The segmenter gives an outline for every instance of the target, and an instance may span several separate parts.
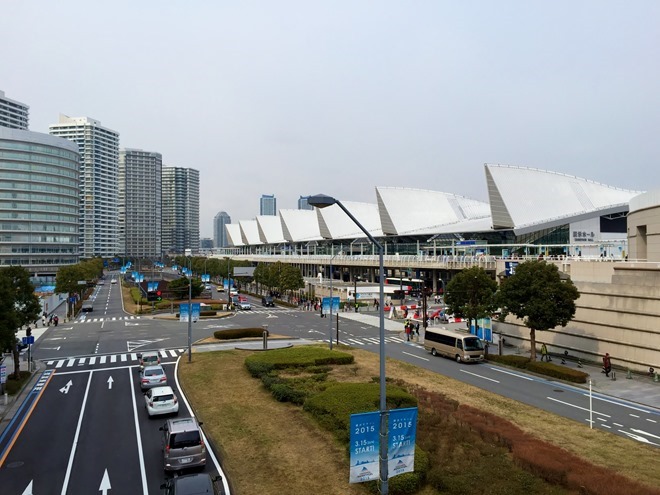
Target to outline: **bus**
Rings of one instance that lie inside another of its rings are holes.
[[[380,291],[380,286],[357,286],[357,300],[370,302],[374,299],[379,299]],[[385,299],[391,298],[392,299],[400,299],[400,292],[399,287],[385,285],[383,286]],[[347,289],[347,300],[353,301],[355,288],[351,287]]]
[[[425,350],[430,351],[433,356],[441,355],[454,359],[458,362],[480,362],[484,360],[484,347],[482,341],[477,337],[469,333],[439,328],[428,327],[425,331],[424,340],[424,346]]]
[[[403,280],[399,277],[387,277],[384,282],[386,286],[395,286],[403,290],[405,294],[414,297],[420,297],[422,293],[425,284],[423,279],[405,278],[404,276]]]

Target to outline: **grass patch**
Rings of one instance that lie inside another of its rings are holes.
[[[657,468],[657,451],[647,446],[530,407],[431,372],[395,361],[387,361],[387,372],[389,377],[405,377],[405,385],[416,396],[419,405],[418,444],[428,455],[427,486],[417,493],[426,495],[442,493],[509,494],[537,493],[551,495],[568,493],[649,494],[659,492],[650,487],[660,486],[660,472]],[[274,401],[268,390],[247,371],[244,350],[211,353],[196,353],[192,364],[182,363],[179,372],[182,383],[207,431],[220,447],[220,457],[237,494],[249,493],[298,495],[313,493],[342,494],[367,493],[374,484],[349,485],[348,480],[348,461],[346,445],[335,433],[321,429],[312,416],[291,403]],[[294,390],[304,390],[311,394],[331,394],[336,382],[358,383],[368,388],[378,374],[379,357],[369,352],[342,348],[341,352],[352,355],[356,361],[347,365],[311,365],[277,372],[272,376]],[[577,471],[592,477],[574,479],[575,471],[564,470],[578,461],[586,462]],[[414,492],[396,491],[399,476],[390,480],[390,494]],[[264,357],[275,351],[248,355]],[[647,486],[629,484],[634,478]],[[547,479],[564,486],[548,485]],[[345,407],[337,400],[336,408]]]
[[[14,373],[7,375],[7,380],[5,384],[5,389],[8,395],[14,395],[18,393],[22,388],[25,383],[29,380],[32,375],[33,374],[25,370],[20,370],[20,380],[15,379]]]

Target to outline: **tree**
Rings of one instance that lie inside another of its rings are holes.
[[[18,266],[0,269],[0,340],[3,349],[11,349],[13,355],[15,367],[15,378],[20,379],[20,360],[19,351],[16,345],[16,332],[20,327],[30,324],[39,318],[41,307],[39,299],[34,292],[34,288],[31,283],[29,272],[23,268]]]
[[[192,299],[197,297],[204,291],[204,286],[199,279],[192,279],[192,288],[189,290],[189,279],[186,277],[181,277],[170,282],[168,285],[167,291],[172,293],[178,299],[187,299],[190,290],[192,293]]]
[[[564,328],[575,314],[576,308],[575,302],[579,296],[578,290],[570,279],[562,280],[557,266],[540,259],[519,264],[515,269],[515,273],[502,282],[498,295],[498,300],[502,309],[502,321],[508,314],[512,314],[519,318],[530,329],[531,359],[536,360],[536,331],[548,330],[560,325]]]
[[[448,312],[465,317],[470,321],[475,320],[475,325],[478,318],[489,317],[498,308],[495,296],[497,289],[497,282],[490,277],[487,272],[480,267],[474,267],[460,271],[447,285],[444,300],[448,307]]]
[[[282,292],[288,291],[292,291],[306,287],[301,271],[293,265],[286,264],[282,268],[282,270],[279,276],[279,287]]]

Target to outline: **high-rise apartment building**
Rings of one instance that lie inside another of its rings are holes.
[[[6,98],[4,91],[0,91],[0,127],[4,127],[22,130],[28,130],[29,110],[29,106],[19,102]]]
[[[313,210],[313,206],[309,205],[308,200],[309,196],[300,196],[298,202],[298,209],[301,210]]]
[[[117,132],[101,126],[100,122],[87,117],[70,117],[61,114],[58,123],[49,126],[50,135],[64,138],[77,143],[80,157],[80,257],[85,258],[114,256],[119,253],[118,232],[118,182],[119,136]]]
[[[80,191],[78,146],[74,143],[46,134],[0,127],[0,230],[0,266],[22,266],[28,270],[36,283],[52,283],[59,267],[79,263],[79,199]]]
[[[174,254],[184,254],[186,249],[191,249],[193,253],[198,252],[200,247],[199,212],[199,171],[191,168],[171,167],[162,167],[162,247],[164,252]]]
[[[162,154],[155,152],[144,151],[139,149],[122,149],[119,153],[119,215],[118,219],[119,235],[119,253],[126,256],[153,259],[160,259],[162,254],[161,232],[162,202]]]
[[[276,203],[276,199],[274,195],[262,195],[260,199],[260,215],[276,215],[277,213]]]
[[[225,211],[221,211],[214,217],[214,221],[213,225],[214,229],[214,241],[215,247],[228,247],[227,236],[225,226],[226,225],[231,223],[231,218]]]

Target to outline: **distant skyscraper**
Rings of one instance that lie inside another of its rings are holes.
[[[199,216],[199,171],[191,168],[171,167],[162,167],[162,243],[163,251],[175,254],[184,254],[186,249],[191,249],[193,253],[199,252],[200,245]]]
[[[276,215],[277,213],[276,203],[276,199],[274,195],[262,195],[260,199],[260,215]]]
[[[299,200],[298,201],[298,209],[301,210],[313,210],[313,206],[312,206],[308,204],[308,200],[309,196],[300,196]]]
[[[53,283],[58,267],[79,263],[79,239],[80,191],[78,146],[70,141],[41,133],[0,127],[0,211],[2,216],[0,250],[0,266],[22,266],[28,270],[36,283]]]
[[[202,238],[200,241],[200,248],[203,250],[210,250],[214,247],[213,243],[214,245],[213,239],[209,238]]]
[[[77,143],[80,155],[80,254],[82,258],[102,257],[106,258],[114,256],[119,253],[118,230],[118,188],[119,136],[117,132],[101,126],[101,122],[85,117],[72,118],[60,114],[59,123],[49,126],[50,134],[68,139]]]
[[[4,91],[0,91],[0,127],[5,127],[23,130],[28,130],[29,110],[29,106],[19,102],[6,98]]]
[[[159,259],[162,253],[161,240],[162,198],[161,194],[162,168],[162,157],[160,153],[145,151],[137,149],[122,149],[119,154],[119,254],[134,257]]]
[[[214,218],[214,243],[215,247],[226,247],[228,246],[226,230],[225,229],[225,225],[231,223],[231,217],[224,211],[220,211]]]

